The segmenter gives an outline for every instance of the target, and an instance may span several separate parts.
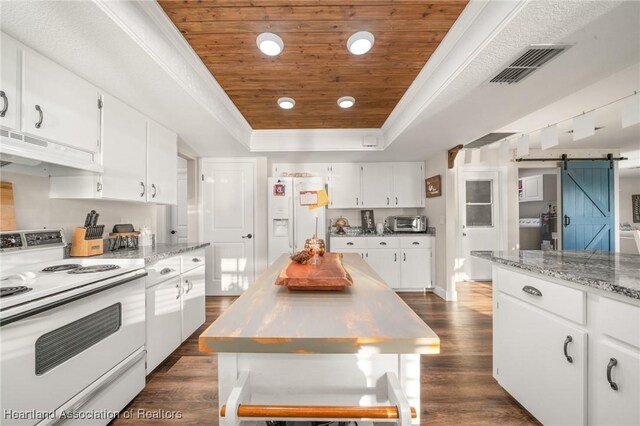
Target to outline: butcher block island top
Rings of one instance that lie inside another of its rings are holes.
[[[440,340],[433,330],[385,283],[357,253],[344,254],[343,263],[354,284],[341,291],[291,291],[282,286],[275,285],[276,279],[289,260],[288,255],[283,255],[248,288],[199,338],[200,352],[291,353],[359,353],[363,352],[405,354],[434,354],[440,352]]]

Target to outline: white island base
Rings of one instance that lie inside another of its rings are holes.
[[[246,353],[219,353],[218,357],[220,414],[224,411],[224,416],[220,416],[220,425],[263,425],[266,420],[299,421],[357,421],[359,425],[372,425],[379,422],[403,425],[419,425],[420,391],[420,354],[282,354]],[[272,415],[265,417],[238,417],[240,405],[283,406],[296,406],[292,411],[309,417],[279,417]],[[392,417],[397,413],[398,418],[385,418],[369,419],[365,417],[344,417],[349,415],[345,409],[352,408],[385,407],[387,415]],[[302,414],[301,406],[319,406],[314,418],[313,410]],[[326,417],[332,413],[339,413],[341,417]]]

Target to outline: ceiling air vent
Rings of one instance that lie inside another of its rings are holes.
[[[465,148],[479,148],[486,145],[493,143],[515,134],[516,133],[510,132],[497,132],[493,133],[490,133],[464,145]]]
[[[532,45],[520,56],[507,67],[501,71],[489,81],[492,83],[507,84],[517,83],[549,61],[570,47],[566,45]]]

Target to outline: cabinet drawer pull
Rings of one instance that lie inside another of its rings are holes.
[[[196,263],[201,261],[199,258],[195,257],[193,259],[192,257],[192,262],[196,262]]]
[[[542,293],[536,288],[532,286],[527,286],[529,285],[522,287],[522,291],[535,296],[542,296]]]
[[[3,108],[4,109],[0,110],[0,117],[4,117],[5,116],[8,109],[9,103],[8,99],[4,91],[0,91],[0,98],[2,98],[3,102]]]
[[[568,346],[573,340],[572,335],[571,337],[570,335],[565,338],[563,349],[565,358],[566,358],[569,363],[573,363],[573,358],[569,355],[568,354]]]
[[[38,112],[39,116],[39,120],[35,123],[35,127],[38,128],[40,128],[43,122],[43,112],[40,106],[39,105],[35,105],[35,110]]]
[[[353,246],[355,244],[352,242],[347,242],[346,244],[350,246]]]
[[[412,242],[413,245],[420,245],[420,243],[418,242]]]
[[[164,268],[160,271],[161,276],[162,275],[165,275],[169,273],[173,272],[173,269],[172,269],[168,267]]]
[[[142,197],[145,195],[146,189],[144,182],[141,181],[140,184],[142,188],[142,192],[140,194],[141,198]]]
[[[380,242],[379,245],[387,245],[387,243],[385,242]]]
[[[610,385],[611,389],[615,390],[613,391],[618,391],[618,386],[612,379],[611,373],[613,368],[617,365],[617,360],[614,358],[610,358],[609,362],[607,366],[607,379]]]

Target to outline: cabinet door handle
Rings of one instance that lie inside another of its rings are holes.
[[[140,194],[141,198],[142,197],[145,195],[146,189],[144,182],[140,182],[140,184],[142,188],[142,192]]]
[[[5,116],[8,109],[9,103],[8,99],[4,91],[0,91],[0,98],[2,98],[3,102],[3,108],[4,109],[0,110],[0,117],[4,117]]]
[[[152,183],[151,188],[153,189],[152,198],[155,198],[157,194],[157,189],[154,183],[153,185]]]
[[[394,262],[397,262],[397,253],[394,253]]]
[[[386,197],[386,204],[389,205],[390,204],[390,200],[389,197]]]
[[[191,289],[191,284],[189,280],[185,280],[186,285],[187,283],[187,288],[185,293],[188,294]]]
[[[380,242],[379,244],[384,246],[388,244],[385,242]]]
[[[542,293],[536,288],[532,286],[527,286],[529,285],[522,287],[522,291],[535,296],[542,296]]]
[[[359,199],[360,198],[356,197],[356,206],[360,205],[359,204]]]
[[[353,246],[355,244],[352,242],[347,242],[346,244],[350,246]]]
[[[35,105],[35,110],[38,112],[39,116],[39,120],[35,123],[35,127],[38,128],[40,128],[43,122],[43,111],[39,105]]]
[[[176,284],[176,288],[178,291],[178,293],[176,297],[176,300],[180,298],[181,292],[181,288],[180,284]]]
[[[563,349],[565,358],[566,358],[569,363],[573,363],[573,360],[572,356],[568,355],[568,346],[573,340],[572,335],[571,337],[570,335],[565,338]]]
[[[615,390],[613,391],[618,391],[618,386],[612,379],[611,373],[613,368],[617,365],[617,360],[614,358],[610,358],[609,362],[607,366],[607,379],[610,385],[611,389]]]
[[[403,261],[407,262],[406,261],[406,252],[403,252]]]
[[[172,269],[168,267],[164,268],[160,271],[161,276],[162,275],[165,275],[169,273],[173,272],[173,269]]]

